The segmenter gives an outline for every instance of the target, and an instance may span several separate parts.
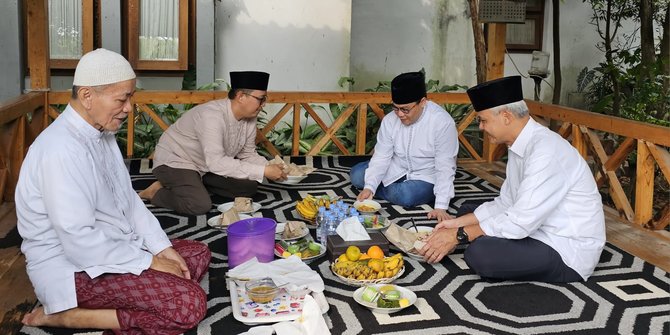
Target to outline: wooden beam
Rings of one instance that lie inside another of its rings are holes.
[[[299,153],[300,144],[299,146],[300,134],[300,127],[301,105],[298,103],[293,103],[293,110],[292,133],[292,155],[296,157]]]
[[[330,138],[334,136],[339,129],[353,113],[358,106],[357,104],[350,104],[336,119],[331,126],[321,138],[313,145],[311,149],[306,155],[316,155],[325,145]],[[349,151],[345,149],[342,153],[344,155],[349,155]]]
[[[43,92],[31,92],[18,96],[0,104],[0,125],[6,124],[13,121],[26,114],[34,111],[43,106],[45,93]]]
[[[586,161],[587,157],[587,149],[585,140],[582,131],[580,130],[580,126],[576,125],[573,125],[573,132],[572,130],[573,139],[572,144],[575,148]]]
[[[361,104],[358,109],[356,127],[356,154],[361,155],[365,155],[366,144],[367,110],[367,104]]]
[[[48,0],[26,0],[27,18],[26,24],[27,48],[26,46],[28,65],[30,74],[31,90],[48,90],[50,86],[50,64],[49,41]]]
[[[25,158],[26,151],[25,138],[26,118],[25,116],[21,116],[14,125],[14,129],[9,158],[9,169],[10,175],[4,195],[4,201],[13,201],[15,188],[17,183],[21,166]]]
[[[636,144],[636,140],[631,138],[626,138],[619,146],[615,151],[607,160],[604,164],[604,171],[615,171],[634,149]],[[598,172],[595,175],[596,182],[599,187],[603,184],[605,177],[602,173]]]
[[[285,104],[279,111],[260,131],[264,138],[274,127],[275,127],[288,112],[293,106],[292,104]]]
[[[328,128],[328,127],[322,120],[314,110],[312,107],[305,103],[301,104],[306,110],[310,116],[312,116],[315,121],[324,132],[325,133],[327,132]],[[341,152],[345,152],[347,150],[343,143],[335,136],[334,135],[330,137],[332,141]]]
[[[659,168],[665,177],[666,181],[670,181],[670,153],[665,149],[659,146],[649,142],[645,142],[651,154],[654,158],[659,167]]]
[[[647,145],[644,140],[639,140],[637,147],[637,161],[635,191],[635,214],[634,223],[641,225],[645,225],[649,223],[653,216],[653,204],[654,182],[654,159]]]
[[[163,131],[167,130],[169,126],[159,115],[155,113],[155,111],[145,104],[136,104],[136,105],[140,110],[141,111],[147,114]]]

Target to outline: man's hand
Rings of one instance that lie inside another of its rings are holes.
[[[191,279],[190,272],[183,258],[172,247],[168,247],[153,257],[151,267],[149,268],[159,271],[170,273],[182,278]]]
[[[367,189],[363,189],[363,191],[361,191],[357,197],[357,199],[358,201],[362,201],[367,199],[371,199],[373,196],[373,194],[371,190]]]
[[[456,229],[441,229],[439,230],[435,230],[429,235],[423,248],[419,252],[428,263],[436,263],[441,261],[443,257],[453,252],[458,244],[456,237]]]
[[[283,170],[281,165],[279,164],[271,164],[265,166],[264,175],[267,178],[271,180],[278,181],[283,181],[287,179],[287,175],[286,174]]]
[[[427,214],[428,219],[431,219],[436,218],[438,222],[445,220],[448,220],[453,218],[449,215],[445,209],[440,209],[436,208],[431,211]]]

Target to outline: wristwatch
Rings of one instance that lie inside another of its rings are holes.
[[[464,227],[459,227],[457,231],[457,233],[456,237],[459,244],[464,244],[469,243],[469,238],[467,233],[465,232]]]

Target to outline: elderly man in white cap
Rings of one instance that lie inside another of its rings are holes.
[[[481,204],[471,213],[439,223],[420,252],[429,263],[438,262],[459,244],[470,244],[465,251],[464,258],[469,267],[483,278],[489,280],[514,280],[552,282],[571,282],[585,280],[591,275],[599,260],[605,241],[604,217],[601,199],[596,183],[587,164],[577,151],[561,136],[534,121],[530,116],[522,94],[520,76],[496,79],[470,88],[467,92],[479,119],[479,127],[495,141],[508,146],[507,177],[502,186],[500,195],[492,201]]]
[[[28,326],[43,326],[105,329],[109,332],[179,334],[197,325],[206,313],[206,294],[198,283],[207,271],[211,254],[206,245],[196,241],[169,240],[156,218],[146,207],[134,191],[114,135],[121,126],[132,106],[130,101],[135,89],[135,74],[129,63],[119,54],[103,49],[98,49],[83,55],[75,71],[71,101],[62,114],[39,135],[29,150],[21,169],[15,195],[19,234],[23,237],[22,250],[26,258],[28,274],[42,305],[24,317],[23,323]]]

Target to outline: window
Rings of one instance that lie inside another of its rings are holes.
[[[186,70],[188,65],[189,33],[189,0],[128,0],[127,11],[127,55],[130,62],[136,70]]]
[[[87,52],[93,50],[93,41],[94,27],[93,20],[94,8],[93,0],[48,0],[49,39],[50,67],[56,69],[74,69],[80,57]]]
[[[526,7],[526,16],[524,24],[506,24],[506,46],[509,52],[525,52],[529,53],[534,50],[542,50],[542,43],[544,16],[544,0],[527,0]]]

